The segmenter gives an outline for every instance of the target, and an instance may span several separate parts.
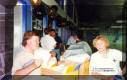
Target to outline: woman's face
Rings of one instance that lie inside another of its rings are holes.
[[[96,47],[98,51],[102,51],[106,50],[106,45],[105,41],[101,40],[97,40],[96,44],[95,48]]]
[[[31,49],[36,50],[39,46],[39,37],[37,36],[32,36],[30,39],[29,44],[31,48]]]

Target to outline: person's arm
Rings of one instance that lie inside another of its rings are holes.
[[[14,74],[15,75],[27,75],[38,67],[35,63],[34,61],[32,64],[24,68],[17,70],[16,71]]]
[[[23,78],[31,73],[31,72],[40,67],[41,62],[39,60],[35,60],[33,63],[21,69],[16,70],[15,74],[14,72],[13,80],[18,80]]]
[[[54,51],[50,51],[51,57],[56,57],[56,52]]]

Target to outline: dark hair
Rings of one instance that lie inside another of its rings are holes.
[[[54,32],[56,32],[55,29],[47,28],[45,28],[44,31],[45,34],[48,34],[53,31]]]
[[[49,34],[50,30],[50,28],[45,28],[44,31],[45,34]]]
[[[56,32],[56,30],[54,29],[50,29],[50,32],[53,32],[51,31]]]
[[[52,8],[50,9],[54,9],[57,13],[58,7],[55,5],[54,5],[50,7]]]
[[[24,33],[22,44],[24,46],[26,46],[27,42],[27,40],[28,40],[33,36],[39,36],[36,32],[30,31],[28,31]]]

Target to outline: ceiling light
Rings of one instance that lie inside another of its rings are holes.
[[[122,20],[117,20],[116,23],[124,23],[126,21]]]
[[[123,28],[123,26],[111,26],[111,28]]]
[[[41,0],[31,0],[31,3],[34,5],[39,5],[41,2]]]
[[[36,4],[38,1],[39,0],[34,0],[32,1]]]

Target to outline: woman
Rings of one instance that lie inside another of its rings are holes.
[[[116,49],[110,49],[109,47],[109,43],[108,39],[104,36],[102,35],[97,36],[93,41],[93,44],[95,48],[97,48],[98,51],[93,54],[92,55],[91,57],[89,69],[90,75],[122,75],[122,72],[120,66],[120,61],[122,61],[122,52]]]

